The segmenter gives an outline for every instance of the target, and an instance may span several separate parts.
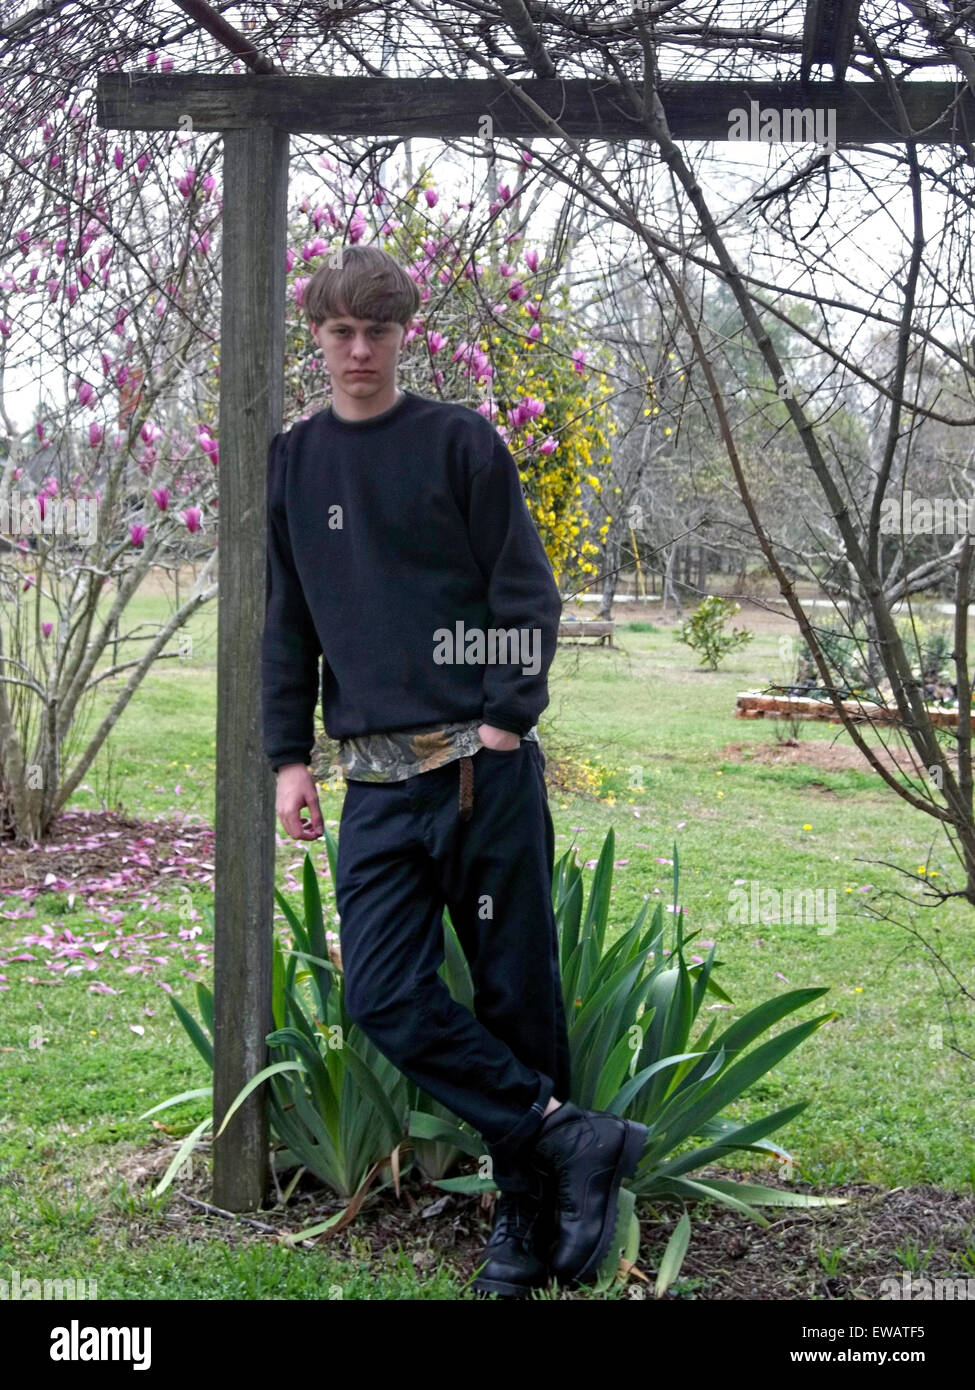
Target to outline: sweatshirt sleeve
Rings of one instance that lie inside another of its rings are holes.
[[[321,647],[293,559],[284,504],[284,433],[275,434],[268,451],[267,504],[266,602],[262,650],[262,709],[264,750],[274,771],[286,763],[310,763],[314,742],[314,712],[320,689],[319,659]]]
[[[479,452],[481,460],[471,478],[468,524],[472,552],[486,581],[491,627],[519,633],[505,648],[499,643],[496,664],[485,663],[483,722],[525,737],[549,702],[547,675],[555,654],[562,602],[548,556],[526,505],[516,461],[493,425],[487,424],[492,437]]]

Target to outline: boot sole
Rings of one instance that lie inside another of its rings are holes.
[[[615,1167],[602,1228],[597,1246],[580,1270],[560,1280],[571,1288],[587,1282],[597,1272],[607,1253],[615,1232],[618,1216],[618,1193],[623,1180],[635,1172],[648,1137],[648,1127],[635,1121],[625,1121],[626,1136]]]
[[[546,1286],[541,1284],[528,1286],[495,1280],[474,1281],[471,1286],[475,1293],[481,1294],[494,1293],[506,1297],[528,1297],[536,1289],[541,1289]]]

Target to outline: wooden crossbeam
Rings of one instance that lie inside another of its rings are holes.
[[[494,137],[522,138],[550,134],[549,127],[500,82],[492,79],[338,77],[263,75],[136,74],[104,73],[97,78],[97,122],[102,128],[154,130],[186,129],[188,116],[197,131],[222,131],[262,126],[312,134],[438,137],[483,136],[483,117],[491,116]],[[835,111],[836,143],[901,143],[904,137],[886,90],[872,83],[718,82],[677,82],[660,87],[660,94],[673,136],[685,140],[727,140],[738,111],[803,111]],[[621,141],[648,137],[615,83],[534,79],[521,82],[518,86],[572,136]],[[923,143],[950,143],[958,137],[975,138],[975,95],[962,86],[937,82],[903,83],[900,93],[913,130]]]

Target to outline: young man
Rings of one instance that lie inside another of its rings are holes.
[[[524,502],[517,465],[493,425],[472,409],[398,388],[397,370],[405,329],[421,306],[417,286],[395,259],[378,247],[343,247],[341,265],[319,269],[305,288],[304,309],[330,377],[332,404],[272,439],[268,465],[267,607],[262,660],[264,749],[277,776],[276,810],[287,833],[299,841],[321,837],[323,822],[310,764],[320,656],[323,718],[347,783],[339,831],[336,893],[346,1002],[350,1016],[398,1068],[484,1135],[500,1197],[476,1290],[516,1297],[557,1278],[579,1283],[594,1275],[613,1237],[620,1183],[636,1166],[647,1130],[610,1114],[581,1110],[569,1101],[569,1049],[551,894],[555,841],[535,721],[548,703],[547,674],[555,652],[561,602],[549,562]],[[445,904],[471,967],[475,1013],[455,1002],[440,977]]]

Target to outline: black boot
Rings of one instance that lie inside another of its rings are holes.
[[[554,1187],[547,1173],[536,1169],[531,1176],[531,1190],[524,1192],[501,1191],[496,1198],[494,1227],[483,1252],[482,1263],[471,1286],[479,1294],[495,1293],[505,1297],[525,1297],[535,1288],[543,1288],[549,1281],[548,1254],[556,1233]]]
[[[636,1171],[648,1134],[647,1126],[605,1112],[580,1109],[570,1102],[563,1102],[544,1122],[532,1147],[532,1159],[550,1172],[556,1185],[558,1211],[556,1244],[551,1257],[551,1271],[559,1281],[569,1286],[581,1284],[594,1278],[607,1253],[615,1231],[618,1212],[618,1193],[623,1179]]]

